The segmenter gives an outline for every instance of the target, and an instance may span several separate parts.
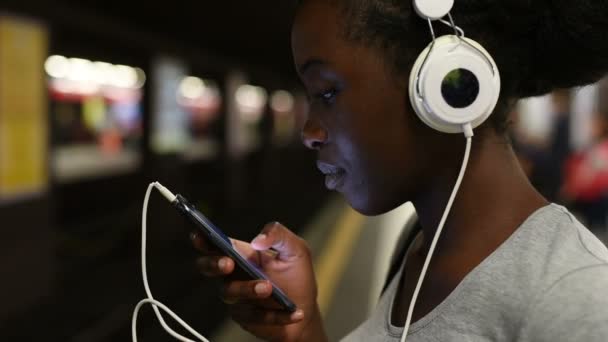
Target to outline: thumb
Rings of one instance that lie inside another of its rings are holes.
[[[300,257],[306,253],[308,249],[306,244],[303,240],[281,224],[277,222],[273,222],[266,225],[258,236],[252,241],[251,245],[255,250],[264,251],[271,249],[271,248],[278,253],[276,258],[280,260],[287,261],[291,259]]]

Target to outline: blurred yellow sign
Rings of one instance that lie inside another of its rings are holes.
[[[0,16],[0,200],[10,199],[44,191],[48,183],[48,109],[45,84],[44,63],[48,53],[48,37],[46,28],[40,24],[26,19],[4,16]]]

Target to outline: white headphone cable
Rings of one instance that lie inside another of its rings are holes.
[[[141,250],[142,270],[142,276],[147,298],[140,301],[135,307],[132,319],[132,341],[137,342],[136,329],[137,319],[140,308],[145,304],[151,304],[157,318],[164,329],[172,336],[178,340],[184,342],[197,342],[181,335],[168,326],[160,313],[159,308],[169,314],[172,318],[193,335],[203,342],[210,342],[181,319],[181,318],[162,303],[154,299],[149,286],[147,275],[146,252],[147,214],[147,209],[150,195],[153,189],[157,188],[161,193],[165,197],[171,202],[175,199],[175,196],[158,182],[154,182],[149,185],[145,195],[142,214],[142,246]],[[466,143],[465,153],[459,175],[456,182],[432,242],[419,277],[417,285],[411,299],[403,332],[401,338],[401,342],[405,342],[409,329],[416,301],[420,291],[423,281],[431,260],[432,256],[457,193],[459,189],[467,167],[470,155],[473,133],[472,129],[470,124],[466,124],[464,128]]]
[[[406,320],[401,338],[401,342],[405,342],[409,330],[412,317],[417,298],[421,289],[423,281],[431,260],[434,251],[452,206],[464,176],[469,160],[472,142],[473,132],[470,122],[463,126],[466,140],[466,145],[465,152],[460,172],[438,227],[433,239],[422,269],[415,289],[411,299]]]
[[[136,331],[137,319],[140,308],[145,304],[151,304],[157,318],[163,328],[172,336],[176,339],[183,342],[197,342],[181,335],[168,326],[160,313],[159,308],[169,314],[172,318],[193,335],[203,342],[209,342],[205,337],[200,334],[185,322],[181,318],[162,303],[154,299],[148,283],[146,257],[147,214],[148,205],[150,194],[155,187],[165,198],[171,202],[175,200],[176,196],[158,182],[154,182],[149,185],[146,192],[143,205],[142,218],[142,234],[141,257],[142,274],[144,286],[147,296],[147,298],[140,301],[135,307],[132,318],[132,341],[137,342],[137,333]]]

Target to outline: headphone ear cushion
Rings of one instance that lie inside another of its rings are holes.
[[[500,92],[500,77],[497,66],[488,52],[480,45],[471,39],[449,35],[439,37],[425,49],[414,64],[410,77],[410,99],[413,107],[419,118],[429,126],[439,131],[447,133],[462,133],[464,124],[470,124],[474,128],[482,124],[490,115],[497,104]]]

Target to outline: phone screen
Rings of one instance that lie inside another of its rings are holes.
[[[177,195],[177,199],[174,203],[180,212],[184,215],[203,233],[205,237],[227,256],[231,257],[235,261],[236,265],[248,274],[253,279],[267,280],[272,283],[264,273],[254,264],[245,259],[233,246],[231,240],[216,226],[185,199],[182,195]],[[273,284],[272,297],[288,311],[293,312],[296,310],[296,306],[277,286]]]

